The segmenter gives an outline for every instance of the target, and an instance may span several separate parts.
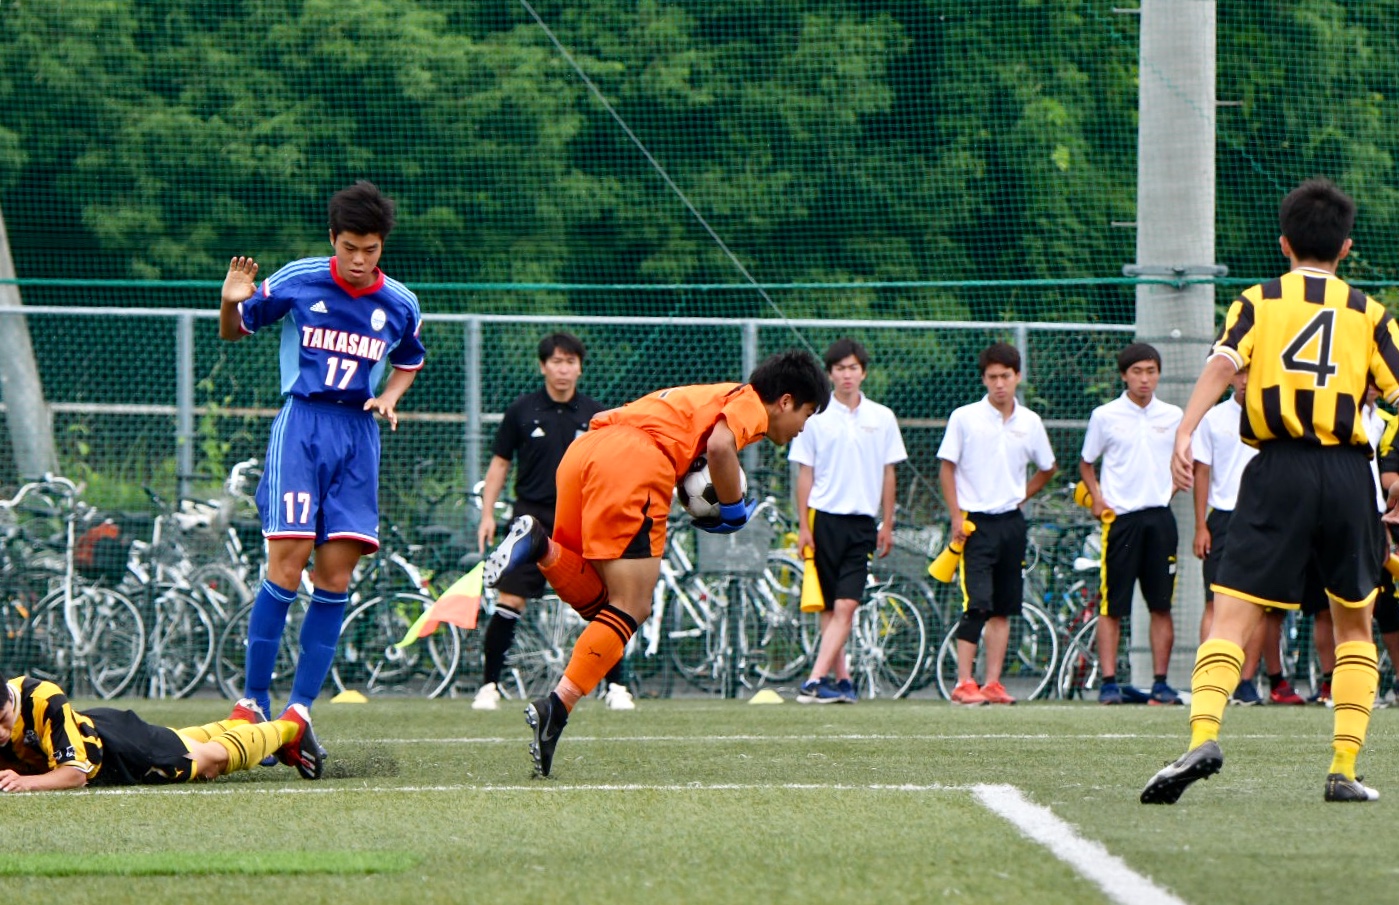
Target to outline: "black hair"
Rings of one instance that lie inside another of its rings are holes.
[[[858,341],[848,338],[840,338],[833,342],[827,349],[824,355],[824,362],[827,373],[839,362],[851,356],[855,357],[863,370],[868,370],[869,356],[865,347]]]
[[[580,339],[572,334],[564,332],[557,332],[544,337],[538,345],[538,358],[541,363],[546,362],[557,352],[575,356],[580,364],[584,361],[586,353],[584,345]]]
[[[821,369],[812,355],[806,351],[791,349],[768,357],[756,366],[749,378],[749,383],[764,403],[774,403],[785,394],[790,394],[796,408],[812,402],[816,413],[823,411],[829,403],[831,390],[827,376]]]
[[[1280,205],[1279,218],[1282,235],[1287,239],[1295,256],[1300,260],[1330,262],[1338,259],[1345,241],[1350,235],[1356,216],[1356,203],[1328,179],[1314,178],[1304,182],[1285,197]]]
[[[1160,371],[1162,368],[1162,361],[1159,351],[1148,343],[1133,343],[1124,348],[1118,355],[1118,366],[1120,374],[1125,374],[1127,370],[1136,364],[1145,361],[1154,361]]]
[[[978,358],[979,372],[984,375],[988,367],[995,363],[1009,368],[1018,374],[1021,372],[1021,357],[1017,348],[1007,343],[999,342],[989,346],[981,352]]]
[[[353,185],[334,194],[330,200],[328,210],[330,231],[334,235],[344,232],[366,235],[377,234],[381,239],[387,237],[395,224],[395,203],[369,181],[360,180]]]

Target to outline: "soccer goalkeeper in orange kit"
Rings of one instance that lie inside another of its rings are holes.
[[[553,538],[530,515],[517,518],[503,541],[487,560],[483,581],[491,586],[503,573],[533,561],[561,597],[589,621],[555,690],[527,706],[526,718],[535,733],[531,748],[536,774],[548,777],[557,741],[576,702],[591,691],[621,657],[628,641],[649,614],[665,542],[667,521],[674,487],[698,457],[705,456],[721,507],[718,519],[695,526],[714,533],[730,533],[743,527],[756,504],[743,499],[738,451],[764,437],[783,446],[800,433],[809,417],[825,408],[831,394],[826,376],[811,354],[792,350],[769,357],[756,367],[746,384],[725,383],[664,389],[594,417],[589,431],[570,446],[559,467]]]

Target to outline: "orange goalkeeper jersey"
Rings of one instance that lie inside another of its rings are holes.
[[[641,430],[651,436],[673,465],[677,478],[686,473],[694,460],[702,454],[715,425],[722,416],[734,435],[739,449],[763,439],[768,427],[768,412],[754,389],[748,384],[724,383],[711,385],[696,385],[660,390],[620,407],[594,416],[590,425],[593,430],[612,425],[627,425]]]

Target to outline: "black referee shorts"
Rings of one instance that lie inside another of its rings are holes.
[[[160,785],[187,782],[194,778],[195,762],[189,757],[190,748],[183,738],[173,730],[145,722],[133,712],[107,708],[94,708],[82,712],[91,719],[102,744],[101,767],[91,784],[99,786]]]
[[[1102,601],[1100,614],[1120,618],[1130,615],[1134,586],[1139,583],[1150,612],[1170,612],[1175,586],[1178,533],[1174,516],[1168,507],[1153,507],[1120,515],[1103,529]]]
[[[1020,613],[1023,590],[1023,569],[1027,544],[1026,523],[1022,512],[1018,508],[1004,514],[969,513],[967,517],[976,527],[965,543],[961,567],[961,581],[964,611],[977,611],[992,616],[1012,616]]]
[[[1202,568],[1206,602],[1212,602],[1214,595],[1211,587],[1224,552],[1232,510],[1216,510],[1211,511],[1207,516],[1206,525],[1211,537],[1211,548],[1202,564]]]
[[[813,557],[826,609],[831,610],[838,599],[862,600],[868,574],[869,558],[876,548],[877,530],[876,521],[872,516],[833,514],[814,510],[812,533],[815,548]]]
[[[1296,609],[1301,601],[1308,560],[1314,558],[1325,592],[1348,605],[1365,605],[1373,599],[1382,576],[1386,545],[1366,449],[1355,447],[1319,446],[1298,441],[1268,441],[1245,469],[1230,527],[1230,540],[1215,579],[1214,590],[1264,605]]]
[[[498,592],[512,595],[528,600],[537,599],[545,595],[547,583],[536,563],[527,563],[508,571],[499,578],[495,587]],[[517,517],[529,514],[535,518],[552,534],[556,509],[552,504],[546,505],[520,500],[513,505],[513,514]]]

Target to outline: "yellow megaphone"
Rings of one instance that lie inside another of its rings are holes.
[[[1074,485],[1073,498],[1076,504],[1091,510],[1093,505],[1093,497],[1083,482],[1079,482]],[[1105,524],[1109,524],[1115,520],[1115,512],[1111,509],[1104,509],[1100,519]]]
[[[1399,553],[1391,552],[1385,561],[1384,566],[1391,576],[1399,581]]]
[[[816,568],[814,564],[814,551],[809,547],[805,547],[802,552],[804,562],[800,608],[802,613],[816,613],[825,611],[825,603]]]
[[[963,551],[964,543],[959,543],[954,540],[940,553],[928,567],[928,572],[935,580],[945,583],[953,582]],[[972,522],[963,521],[963,533],[969,537],[975,530],[975,526]]]
[[[825,603],[816,568],[814,564],[814,549],[808,546],[802,549],[801,554],[804,561],[801,598],[800,603],[800,611],[804,613],[816,613],[825,611]],[[814,528],[815,510],[808,510],[808,525]]]

